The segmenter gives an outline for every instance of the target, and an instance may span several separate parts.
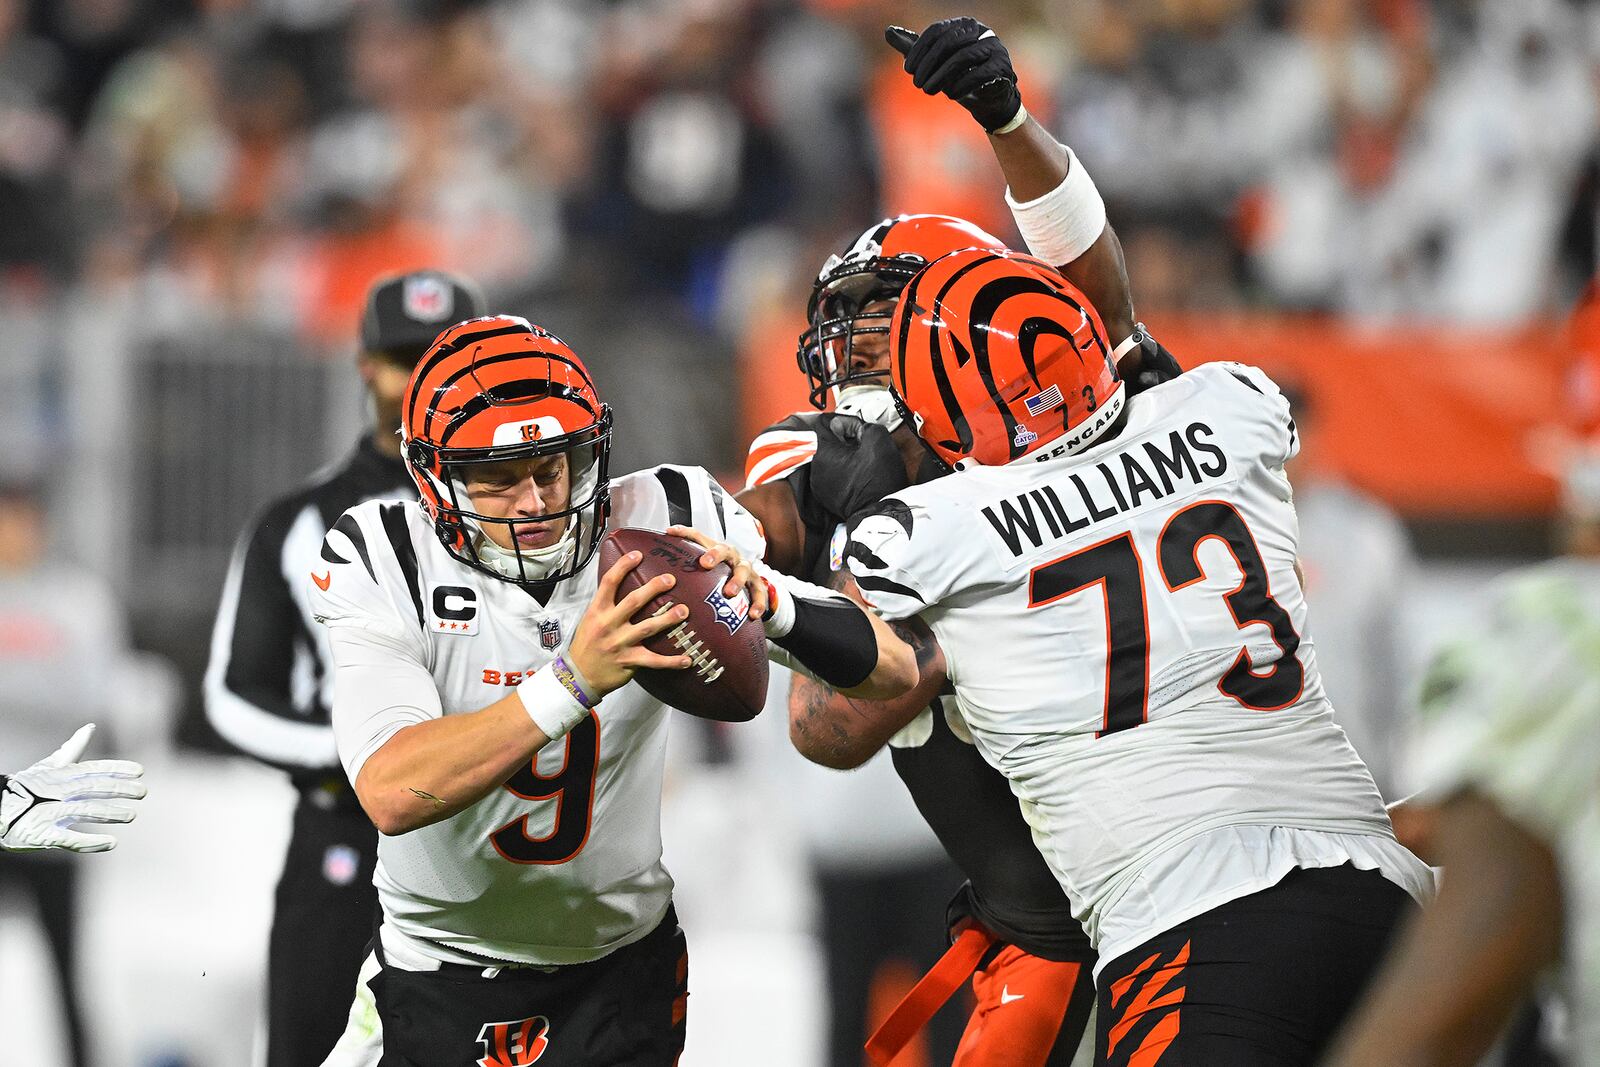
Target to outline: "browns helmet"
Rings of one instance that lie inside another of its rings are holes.
[[[978,247],[999,250],[1006,247],[996,238],[972,223],[946,215],[918,214],[885,219],[864,231],[843,254],[830,256],[819,275],[807,305],[808,329],[799,337],[796,361],[811,383],[810,401],[817,409],[826,408],[829,390],[836,392],[849,385],[867,382],[883,385],[881,371],[852,372],[851,355],[855,336],[888,333],[892,309],[865,313],[862,309],[875,302],[895,299],[917,271],[941,256],[961,248]]]
[[[1125,398],[1100,316],[1087,298],[1048,263],[1018,252],[970,249],[945,255],[918,273],[904,291],[892,322],[891,379],[896,398],[919,435],[946,465],[1001,465],[1053,444],[1063,453],[1081,450],[1116,422]]]
[[[602,537],[609,508],[608,463],[612,418],[583,363],[562,340],[521,318],[502,315],[467,320],[445,330],[417,364],[402,399],[402,436],[407,467],[443,545],[457,560],[493,576],[522,584],[545,585],[579,573],[592,557]],[[569,478],[567,508],[528,519],[490,517],[469,510],[464,483],[473,465],[530,459],[565,453]],[[565,526],[555,544],[540,549],[502,548],[487,536],[486,528],[495,523],[509,528],[511,545],[518,546],[518,525],[564,520]]]

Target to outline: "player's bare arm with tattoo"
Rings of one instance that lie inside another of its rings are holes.
[[[890,628],[916,652],[918,683],[904,695],[891,700],[871,701],[848,697],[814,679],[796,673],[790,695],[790,738],[796,749],[810,761],[836,769],[859,767],[932,703],[946,684],[945,658],[933,634],[919,619],[889,622]],[[831,586],[864,604],[852,578],[844,572],[835,572]]]

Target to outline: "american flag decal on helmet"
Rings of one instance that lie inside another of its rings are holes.
[[[1064,399],[1058,384],[1052,384],[1049,389],[1025,399],[1024,403],[1029,415],[1035,417],[1064,403]]]

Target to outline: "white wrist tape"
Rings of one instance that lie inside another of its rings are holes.
[[[1070,165],[1067,175],[1056,188],[1040,197],[1025,203],[1016,202],[1007,188],[1006,200],[1029,251],[1036,256],[1054,265],[1068,264],[1084,253],[1103,233],[1107,220],[1105,205],[1092,179],[1069,147]]]
[[[590,714],[590,710],[556,675],[553,663],[528,675],[517,687],[518,695],[529,717],[551,741],[559,740]]]
[[[795,620],[795,600],[786,584],[792,579],[757,560],[753,565],[758,575],[766,582],[769,598],[767,613],[762,620],[765,634],[769,640],[782,638],[790,632]]]
[[[769,641],[767,652],[769,660],[787,668],[792,672],[803,675],[814,681],[820,681],[814,673],[785,648]]]
[[[760,577],[766,581],[769,593],[768,615],[763,619],[765,635],[770,639],[780,639],[791,633],[796,617],[796,599],[802,597],[814,601],[843,600],[848,602],[848,598],[837,592],[776,571],[760,561],[755,561],[752,565]]]
[[[989,132],[991,136],[999,136],[1011,133],[1023,125],[1029,116],[1025,107],[1019,103],[1017,112],[1011,119],[1002,126]]]

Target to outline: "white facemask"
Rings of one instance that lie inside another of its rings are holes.
[[[578,535],[584,524],[585,511],[570,514],[563,532],[554,544],[538,549],[503,549],[487,535],[475,519],[463,517],[464,522],[473,541],[472,549],[482,563],[497,574],[511,581],[537,582],[569,564],[578,549]],[[598,478],[597,465],[591,463],[573,484],[568,499],[591,500]],[[461,482],[455,482],[457,499],[467,499],[466,488]]]

